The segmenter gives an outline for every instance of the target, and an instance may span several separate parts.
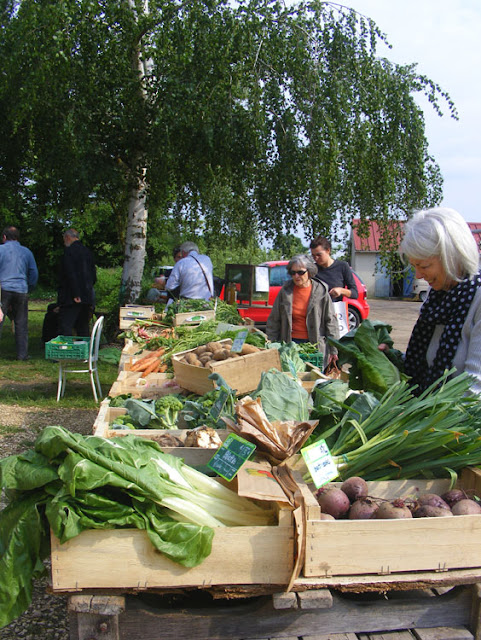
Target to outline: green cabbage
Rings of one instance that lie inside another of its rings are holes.
[[[276,421],[285,422],[291,420],[302,422],[309,420],[309,394],[296,379],[294,379],[285,373],[281,372],[276,369],[272,369],[267,372],[263,372],[258,386],[252,397],[261,399],[262,407],[269,421]]]

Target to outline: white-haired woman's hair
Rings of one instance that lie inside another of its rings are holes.
[[[419,211],[404,225],[404,236],[400,245],[399,252],[404,262],[411,260],[422,260],[433,257],[439,257],[448,277],[459,282],[467,276],[471,277],[479,271],[479,250],[469,226],[462,216],[454,209],[438,207]]]
[[[290,276],[293,265],[297,264],[301,266],[308,271],[310,278],[312,278],[316,276],[318,272],[317,266],[311,256],[304,254],[297,254],[291,258],[287,266],[287,271]]]

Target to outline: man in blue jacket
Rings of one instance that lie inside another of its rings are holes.
[[[17,360],[26,360],[28,356],[28,292],[34,288],[38,280],[38,271],[34,256],[30,250],[19,243],[19,230],[13,226],[3,228],[0,249],[0,273],[1,303],[4,314],[8,314],[14,323],[15,329]],[[3,318],[0,322],[0,332],[3,325]]]

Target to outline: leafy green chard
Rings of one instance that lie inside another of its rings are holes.
[[[339,340],[328,338],[329,342],[338,348],[340,364],[349,363],[351,367],[349,373],[349,383],[351,388],[367,391],[372,391],[383,394],[394,384],[401,380],[401,373],[398,367],[379,349],[380,339],[375,325],[368,320],[364,320],[357,329],[347,334]],[[387,339],[383,333],[383,340]]]
[[[155,442],[130,435],[110,439],[74,434],[57,425],[44,428],[35,443],[35,450],[0,460],[0,487],[6,492],[8,504],[0,513],[0,627],[9,623],[28,606],[31,596],[31,579],[42,570],[42,562],[49,554],[49,528],[62,543],[76,536],[86,529],[136,528],[144,529],[155,548],[174,561],[187,567],[198,566],[210,553],[215,527],[272,524],[273,514],[186,465],[179,459],[164,453]]]

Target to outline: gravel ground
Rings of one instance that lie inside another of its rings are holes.
[[[41,429],[48,425],[60,425],[74,432],[88,434],[92,433],[92,426],[97,415],[97,410],[59,409],[33,412],[26,408],[0,404],[0,425],[9,427],[7,434],[3,434],[0,428],[0,459],[10,455],[19,453],[31,447]],[[9,625],[0,630],[0,640],[69,640],[67,605],[67,597],[49,594],[49,577],[34,581],[32,604],[26,612]]]

